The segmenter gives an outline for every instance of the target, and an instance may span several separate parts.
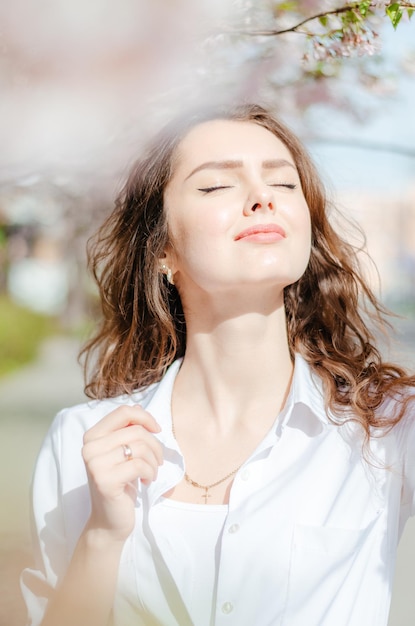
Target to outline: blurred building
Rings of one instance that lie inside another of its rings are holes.
[[[90,282],[87,277],[86,266],[86,241],[97,223],[102,221],[109,204],[105,198],[99,198],[96,192],[73,194],[67,188],[58,186],[46,181],[36,180],[26,184],[14,184],[0,188],[0,293],[6,293],[18,303],[33,310],[50,315],[58,315],[62,320],[70,325],[76,324],[83,319],[90,291]]]
[[[37,311],[60,316],[70,323],[76,322],[84,317],[92,285],[87,275],[85,250],[87,238],[101,221],[112,203],[112,197],[98,197],[96,191],[76,196],[65,189],[39,181],[35,184],[0,189],[0,223],[3,235],[0,258],[3,290],[18,302]],[[415,313],[415,185],[404,194],[378,192],[371,190],[350,190],[339,193],[336,204],[341,214],[334,213],[333,218],[343,236],[362,249],[361,259],[374,290],[389,305],[398,311]],[[353,227],[353,221],[359,224],[366,238],[366,246],[362,232]],[[375,265],[369,260],[368,252]]]
[[[382,299],[394,307],[415,313],[415,185],[408,187],[406,192],[401,194],[394,192],[359,190],[343,192],[339,196],[339,203],[342,213],[356,221],[361,227],[365,235],[367,251],[375,263],[375,267],[363,252],[362,261],[365,265],[373,287]]]

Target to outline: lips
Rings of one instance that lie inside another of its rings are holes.
[[[281,239],[286,237],[285,230],[280,226],[276,224],[258,224],[245,229],[235,236],[234,240],[237,241],[244,239],[263,241],[277,241]]]

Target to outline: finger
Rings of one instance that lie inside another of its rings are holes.
[[[121,450],[123,445],[130,445],[144,443],[152,450],[156,457],[159,465],[163,464],[163,450],[161,444],[152,433],[149,433],[143,426],[132,426],[125,427],[115,432],[111,432],[103,437],[86,442],[82,450],[83,458],[86,463],[90,462],[94,457],[104,455],[111,451],[116,449]]]
[[[134,449],[143,444],[147,445],[153,452],[157,459],[157,464],[160,465],[163,463],[163,448],[160,442],[156,437],[141,426],[132,426],[121,429],[115,433],[114,432],[112,443],[114,447],[119,446],[128,445]]]
[[[120,462],[113,465],[102,463],[102,459],[94,459],[88,470],[89,475],[95,488],[100,495],[106,498],[115,498],[123,494],[126,486],[138,479],[146,481],[154,481],[157,477],[158,466],[154,463],[154,459],[145,457],[133,458],[129,461]]]
[[[158,468],[162,463],[159,462],[159,457],[152,448],[148,446],[143,442],[132,442],[130,446],[128,446],[128,451],[132,454],[127,456],[125,452],[124,445],[121,446],[121,450],[115,450],[111,453],[114,457],[119,459],[118,464],[127,462],[128,463],[137,459],[139,460],[143,460],[154,468],[155,474],[157,475]]]
[[[120,464],[114,468],[114,477],[123,482],[124,486],[138,479],[146,483],[151,482],[157,479],[158,467],[148,463],[145,459],[138,458],[122,464]]]
[[[91,476],[97,481],[103,476],[110,474],[114,467],[121,464],[130,463],[135,460],[142,460],[152,467],[156,473],[159,466],[158,459],[154,451],[143,442],[133,442],[129,448],[131,452],[131,456],[126,456],[122,445],[119,446],[104,454],[96,456],[89,461],[88,466],[88,470]]]
[[[141,425],[149,431],[156,433],[160,432],[161,428],[153,416],[138,405],[130,406],[124,405],[119,407],[105,416],[94,426],[85,433],[84,437],[84,441],[89,441],[106,435],[109,433],[131,425]]]

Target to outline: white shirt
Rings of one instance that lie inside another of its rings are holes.
[[[415,410],[413,402],[405,418],[385,436],[372,438],[371,447],[379,466],[366,464],[361,455],[362,436],[356,425],[335,426],[328,418],[324,406],[321,381],[313,375],[307,363],[297,354],[289,397],[273,428],[235,476],[216,561],[217,586],[213,600],[212,626],[383,626],[387,624],[397,544],[407,517],[415,512]],[[190,575],[187,561],[180,555],[166,554],[166,545],[162,550],[155,536],[154,510],[163,494],[180,481],[184,474],[184,460],[171,431],[171,396],[174,380],[180,365],[179,360],[171,366],[161,382],[133,395],[80,405],[58,413],[40,452],[33,483],[34,531],[38,571],[26,570],[22,575],[22,586],[33,626],[37,626],[42,619],[46,599],[63,576],[90,510],[88,485],[81,452],[83,432],[120,404],[140,403],[163,427],[158,436],[163,446],[164,460],[156,481],[140,489],[136,504],[136,527],[123,549],[112,621],[117,626],[189,626],[193,624],[181,592],[183,581],[171,563],[174,558],[181,560],[181,577]],[[381,410],[389,414],[393,411],[394,402],[388,399]]]
[[[180,502],[167,498],[163,498],[155,504],[152,514],[152,527],[154,535],[167,565],[180,590],[181,595],[193,623],[199,626],[210,626],[212,612],[214,605],[215,588],[217,579],[217,560],[219,556],[221,538],[228,511],[228,505],[209,505]]]

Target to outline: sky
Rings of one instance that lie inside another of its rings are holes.
[[[400,191],[403,187],[415,186],[415,72],[413,63],[411,74],[400,73],[397,83],[398,87],[396,92],[382,98],[372,114],[367,116],[363,123],[354,122],[347,114],[342,114],[337,111],[323,111],[320,107],[311,113],[311,123],[321,135],[332,139],[331,143],[311,143],[309,147],[315,159],[322,167],[326,174],[326,178],[336,186],[347,189],[358,187]],[[383,34],[383,54],[391,66],[400,59],[411,52],[415,56],[415,21],[401,24],[395,32],[389,24],[385,28]],[[386,144],[402,148],[412,152],[412,157],[381,150],[367,150],[353,147],[353,143],[361,144],[366,142],[371,145]],[[334,141],[339,138],[338,146]]]
[[[9,71],[7,54],[0,74],[2,93],[0,104],[0,181],[12,184],[14,180],[29,187],[43,178],[63,188],[78,187],[80,191],[88,190],[89,181],[97,177],[100,185],[128,162],[129,153],[136,155],[140,137],[152,132],[150,117],[157,124],[157,107],[163,107],[152,94],[159,89],[174,100],[174,85],[180,85],[181,77],[179,70],[189,49],[197,48],[193,40],[178,45],[171,19],[153,17],[162,28],[155,38],[150,27],[147,38],[141,33],[140,45],[135,46],[137,24],[146,30],[143,20],[150,5],[143,0],[122,0],[125,11],[113,5],[104,23],[97,27],[98,8],[105,0],[94,0],[86,6],[81,0],[57,3],[44,0],[49,19],[45,20],[36,8],[22,20],[19,12],[8,9],[9,22],[5,34],[15,33],[9,44],[11,65]],[[398,92],[371,99],[362,90],[356,91],[369,112],[362,123],[356,123],[347,112],[315,106],[306,111],[307,123],[315,135],[327,140],[309,143],[310,149],[330,185],[336,188],[357,188],[397,189],[410,185],[414,177],[415,159],[385,151],[356,149],[352,143],[391,144],[415,151],[415,127],[413,109],[415,98],[415,60],[412,75],[399,75]],[[415,52],[415,16],[411,23],[402,23],[395,32],[386,19],[382,39],[387,68],[411,49]],[[249,67],[249,55],[245,60],[247,46],[235,45],[235,73],[231,57],[218,72],[224,71],[226,80],[233,74],[242,82],[240,65]],[[200,15],[188,11],[189,31],[200,33]],[[267,73],[267,63],[253,66],[253,74]],[[187,93],[180,92],[179,107],[187,106]],[[349,89],[354,93],[354,72],[349,71]],[[255,76],[251,75],[247,81],[247,89],[255,86]],[[211,92],[220,91],[220,84],[208,87]],[[276,70],[284,72],[284,62]]]
[[[54,28],[37,9],[22,22],[17,14],[13,23],[22,46],[30,51],[32,79],[19,69],[19,47],[9,47],[17,53],[9,77],[5,66],[0,77],[9,90],[4,89],[0,101],[0,179],[12,185],[16,181],[26,194],[17,194],[17,201],[8,205],[14,220],[25,222],[35,218],[46,225],[59,222],[59,208],[63,205],[61,196],[45,198],[32,193],[38,183],[45,181],[54,189],[75,192],[77,214],[90,216],[88,206],[77,200],[82,194],[88,196],[88,184],[96,175],[100,187],[109,180],[109,195],[115,193],[114,162],[126,163],[124,148],[136,154],[137,118],[147,123],[149,110],[156,110],[151,97],[152,89],[160,85],[170,98],[170,87],[179,81],[181,76],[170,69],[181,65],[187,46],[178,46],[169,20],[162,22],[164,29],[155,40],[150,29],[141,46],[135,47],[135,25],[143,20],[128,20],[117,5],[111,5],[115,17],[123,22],[114,29],[112,19],[98,28],[93,8],[105,0],[94,0],[86,5],[80,0],[50,4],[49,9],[65,5],[70,13],[60,16],[60,28]],[[400,59],[413,51],[412,74],[399,73],[396,81],[397,91],[374,98],[355,91],[368,113],[359,124],[347,112],[315,106],[306,111],[307,122],[314,135],[328,140],[308,143],[310,150],[329,189],[330,196],[336,198],[338,192],[363,189],[372,194],[388,192],[403,198],[410,188],[415,189],[415,158],[386,151],[359,149],[352,144],[391,145],[415,152],[415,15],[412,23],[401,23],[395,32],[386,20],[382,37],[386,69],[399,65]],[[141,15],[141,6],[154,6],[144,0],[123,0]],[[376,234],[380,261],[386,259],[383,232]],[[358,219],[364,211],[358,202],[353,204]],[[396,245],[390,256],[403,248],[399,238],[395,237]],[[349,72],[348,87],[354,90],[353,72]],[[189,14],[189,19],[199,26],[199,16]],[[241,47],[236,46],[234,53],[240,63]],[[255,76],[251,74],[247,87],[255,86]],[[254,67],[255,72],[268,71],[265,63],[262,68]],[[209,85],[209,90],[218,91],[218,86]],[[223,68],[231,74],[233,65]],[[155,67],[163,70],[150,75]],[[83,23],[85,6],[88,19]],[[158,55],[163,62],[157,63]]]

